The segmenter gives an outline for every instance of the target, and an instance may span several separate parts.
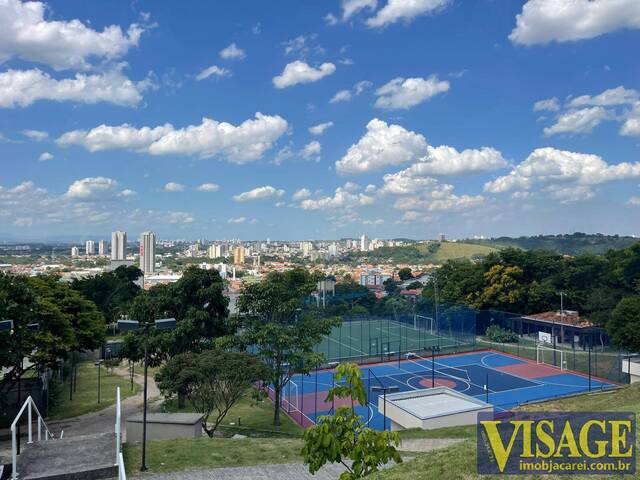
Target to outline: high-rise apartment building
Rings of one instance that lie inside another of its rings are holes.
[[[228,246],[223,244],[213,244],[208,247],[207,253],[209,258],[213,259],[217,258],[226,257],[228,254]]]
[[[364,234],[361,236],[360,243],[360,251],[364,252],[369,250],[369,238],[367,237],[368,236]]]
[[[140,268],[145,275],[150,274],[155,272],[155,250],[156,238],[155,233],[148,231],[142,233],[140,239],[140,247],[139,251],[140,259]]]
[[[85,243],[85,254],[88,255],[93,255],[95,252],[95,242],[91,240],[87,240]]]
[[[245,260],[245,250],[243,246],[239,245],[234,248],[233,253],[234,260],[234,264],[239,265],[240,265],[244,264]]]
[[[74,257],[78,257],[79,255],[79,248],[76,246],[75,246],[71,248],[71,256]]]
[[[116,231],[112,233],[111,248],[111,260],[125,260],[126,256],[127,234],[123,231]]]
[[[108,254],[108,242],[105,240],[100,240],[98,244],[98,251],[99,255],[103,256]]]

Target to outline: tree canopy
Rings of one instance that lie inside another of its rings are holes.
[[[275,390],[274,413],[274,425],[280,425],[280,398],[282,389],[294,373],[307,373],[322,361],[322,355],[314,352],[312,348],[340,322],[334,318],[315,317],[303,309],[305,305],[304,301],[316,287],[317,277],[304,269],[294,269],[282,272],[272,271],[261,282],[244,285],[238,302],[239,315],[231,319],[236,334],[225,338],[221,344],[243,349],[251,348],[260,356],[269,368],[269,382]]]
[[[87,299],[54,276],[41,276],[35,277],[13,276],[0,273],[0,319],[8,319],[14,322],[13,332],[4,331],[0,333],[0,367],[5,369],[5,374],[0,383],[0,393],[9,390],[26,370],[34,369],[38,370],[55,366],[60,359],[65,359],[71,351],[84,351],[99,347],[104,341],[105,327],[104,318],[93,302]],[[22,361],[25,357],[31,365],[23,370]],[[29,328],[28,324],[38,324],[37,330]]]
[[[172,284],[155,286],[145,291],[141,291],[129,305],[128,312],[130,318],[145,323],[152,323],[155,319],[168,318],[175,318],[177,322],[176,329],[171,331],[156,331],[152,328],[148,336],[148,346],[151,353],[151,365],[159,365],[163,360],[180,353],[191,351],[196,352],[211,346],[213,339],[227,333],[226,319],[228,314],[228,300],[224,295],[224,283],[217,270],[205,270],[191,267],[184,271],[183,278]],[[133,332],[126,336],[122,355],[132,360],[140,360],[143,356],[145,338],[143,332]]]
[[[203,414],[202,426],[206,433],[211,437],[234,404],[259,380],[264,380],[268,374],[268,370],[264,363],[255,356],[244,352],[232,352],[213,349],[195,353],[189,352],[178,355],[169,359],[156,376],[159,388],[165,396],[185,395],[196,411]]]
[[[72,288],[80,292],[88,299],[94,302],[103,314],[108,323],[116,320],[121,314],[125,314],[131,301],[136,297],[141,289],[136,281],[142,276],[142,272],[135,266],[121,266],[110,272],[104,272],[98,275],[74,280],[71,284]]]

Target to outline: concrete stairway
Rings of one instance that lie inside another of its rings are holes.
[[[34,480],[38,479],[57,480],[88,480],[118,477],[118,470],[115,464],[115,433],[103,433],[101,434],[85,435],[47,441],[24,445],[17,464],[20,480]]]

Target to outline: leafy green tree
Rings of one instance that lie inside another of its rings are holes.
[[[381,466],[392,460],[400,464],[402,460],[396,448],[401,443],[397,432],[384,431],[380,432],[367,427],[362,418],[355,411],[355,404],[367,405],[366,391],[360,370],[356,364],[340,364],[336,370],[336,386],[330,389],[325,401],[330,403],[336,399],[350,399],[351,404],[338,407],[333,415],[323,416],[318,419],[318,424],[305,430],[302,453],[305,463],[309,465],[309,472],[314,475],[325,463],[341,463],[347,470],[340,475],[340,480],[352,480],[365,477],[379,470]]]
[[[356,282],[349,276],[341,282],[335,285],[335,296],[327,296],[327,313],[330,315],[349,315],[370,312],[376,303],[376,297],[368,288]]]
[[[269,373],[266,365],[254,355],[243,352],[231,352],[213,349],[195,353],[189,352],[178,355],[168,360],[156,376],[159,388],[165,396],[184,395],[198,413],[203,413],[202,427],[211,438],[229,411],[256,382],[265,379]]]
[[[620,347],[632,352],[640,352],[640,295],[634,295],[622,299],[615,308],[612,313],[611,318],[607,324],[607,330],[614,343]]]
[[[383,283],[385,291],[388,295],[394,295],[398,294],[400,290],[399,286],[399,282],[396,281],[392,278],[387,278]]]
[[[5,395],[25,372],[32,370],[40,371],[47,367],[54,367],[60,359],[65,359],[71,351],[83,351],[97,348],[104,340],[104,318],[93,303],[65,284],[59,282],[56,276],[42,276],[36,277],[12,276],[0,273],[0,319],[9,319],[14,321],[14,332],[0,332],[0,367],[5,371],[0,383],[0,398],[6,398]],[[36,323],[40,326],[36,332],[27,325]]]
[[[314,346],[320,342],[323,336],[329,334],[332,328],[340,323],[336,318],[317,318],[303,311],[304,299],[315,289],[317,278],[304,269],[299,268],[283,272],[272,271],[260,283],[244,284],[238,302],[239,315],[230,321],[236,330],[236,334],[223,339],[220,344],[240,348],[253,348],[269,367],[269,381],[275,392],[273,425],[280,425],[280,403],[282,390],[294,373],[307,373],[322,361],[322,355],[314,352]]]
[[[147,341],[150,355],[150,365],[158,365],[169,357],[185,352],[192,351],[196,352],[211,346],[214,339],[227,333],[228,299],[224,295],[224,282],[216,270],[205,270],[191,267],[184,271],[183,278],[172,284],[155,286],[139,294],[129,305],[129,317],[144,323],[150,323],[159,318],[175,318],[177,323],[176,328],[170,331],[158,331],[151,328],[146,336],[141,330],[126,335],[122,355],[134,361],[142,359],[144,354],[144,345]]]
[[[412,270],[408,267],[405,267],[398,270],[398,277],[403,281],[409,280],[409,279],[413,278]]]
[[[94,302],[103,314],[108,322],[114,321],[127,311],[129,303],[138,295],[140,288],[137,282],[143,273],[135,266],[121,266],[110,272],[104,272],[96,276],[79,279],[75,279],[71,284],[72,288],[80,292],[88,299]]]

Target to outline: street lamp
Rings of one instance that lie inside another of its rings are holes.
[[[370,388],[373,391],[383,391],[383,419],[384,425],[382,429],[386,431],[387,418],[386,415],[386,399],[387,391],[392,392],[399,390],[399,387],[395,386],[375,386]]]
[[[133,320],[118,320],[118,329],[121,331],[132,331],[141,329],[145,337],[144,346],[144,376],[143,399],[143,424],[142,447],[142,454],[140,471],[144,471],[148,470],[146,463],[146,429],[147,407],[147,398],[148,384],[147,380],[148,366],[148,335],[152,327],[158,330],[172,330],[176,328],[176,318],[168,318],[166,319],[160,319],[156,320],[152,323],[148,322],[140,322]]]
[[[98,376],[97,397],[97,403],[100,404],[101,390],[101,371],[100,367],[104,360],[100,359],[93,364],[98,367]]]

